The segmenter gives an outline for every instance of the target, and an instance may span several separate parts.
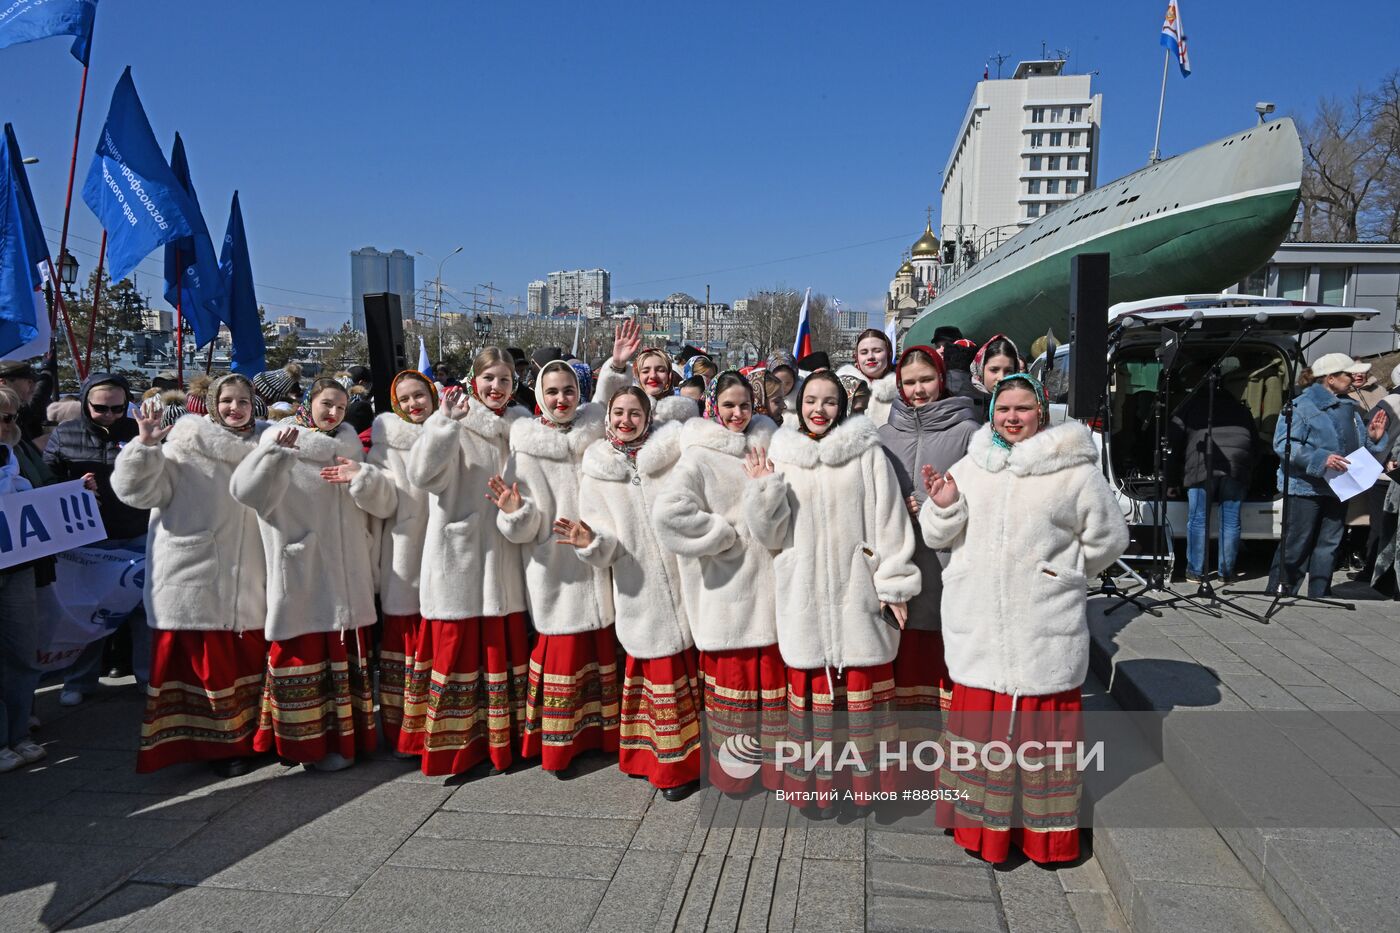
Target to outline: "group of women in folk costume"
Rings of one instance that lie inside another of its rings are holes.
[[[368,461],[343,418],[347,397],[336,382],[316,380],[290,429],[255,424],[248,381],[229,376],[210,387],[207,417],[185,416],[170,430],[143,416],[140,442],[123,451],[116,488],[157,512],[152,521],[151,610],[159,635],[140,758],[143,771],[188,758],[235,760],[261,750],[332,769],[377,743],[366,629],[381,611],[378,703],[387,745],[431,775],[506,769],[523,757],[567,778],[583,753],[617,754],[620,768],[681,799],[706,775],[722,790],[888,791],[909,772],[830,770],[776,759],[776,742],[909,740],[911,721],[926,732],[984,741],[1017,725],[1030,738],[1074,733],[1087,648],[1083,580],[1117,557],[1126,535],[1082,427],[1046,428],[1044,398],[1033,378],[984,366],[992,423],[983,427],[973,398],[949,395],[941,354],[927,346],[907,348],[895,363],[883,333],[861,334],[855,372],[816,371],[786,390],[786,358],[749,373],[720,372],[707,384],[703,408],[675,393],[672,359],[621,327],[612,357],[597,371],[593,402],[569,364],[547,363],[535,379],[536,412],[513,406],[514,361],[494,347],[477,354],[467,386],[442,392],[419,372],[400,373],[391,386],[393,409],[376,419]],[[1043,772],[1000,781],[947,772],[938,779],[966,799],[938,808],[965,846],[998,861],[1016,844],[1038,861],[1074,857],[1078,788],[1073,776]],[[850,387],[869,388],[870,415],[851,414]]]

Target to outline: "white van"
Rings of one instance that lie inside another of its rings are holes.
[[[1289,376],[1304,369],[1310,343],[1326,331],[1345,328],[1378,315],[1376,310],[1331,306],[1247,295],[1222,294],[1176,296],[1116,304],[1109,311],[1110,346],[1108,424],[1096,425],[1101,444],[1107,448],[1106,470],[1130,523],[1151,525],[1156,484],[1154,457],[1157,445],[1156,395],[1163,369],[1161,348],[1179,337],[1166,406],[1168,418],[1211,365],[1227,353],[1218,390],[1232,394],[1250,409],[1258,429],[1259,450],[1240,517],[1244,540],[1277,540],[1280,535],[1281,507],[1277,479],[1278,458],[1272,451],[1273,432],[1289,394]],[[1070,347],[1056,348],[1051,372],[1045,375],[1046,359],[1044,353],[1032,364],[1031,371],[1045,380],[1053,411],[1062,412],[1068,393]],[[1187,507],[1183,491],[1167,502],[1167,518],[1174,537],[1186,537]]]

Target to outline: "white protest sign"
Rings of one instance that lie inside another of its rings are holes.
[[[55,584],[38,589],[38,606],[41,623],[41,635],[35,665],[42,670],[57,670],[69,666],[87,645],[110,634],[142,601],[145,570],[145,554],[137,550],[82,547],[60,554],[57,559]]]
[[[16,565],[105,539],[106,533],[94,494],[84,489],[81,479],[22,492],[0,495],[0,569]]]

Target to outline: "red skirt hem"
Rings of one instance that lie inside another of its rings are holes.
[[[284,640],[274,640],[269,647],[267,674],[254,748],[259,752],[275,752],[282,758],[301,763],[315,763],[334,753],[352,760],[358,752],[371,752],[378,746],[373,704],[373,689],[362,628],[348,632],[315,633]]]
[[[787,691],[786,669],[777,644],[761,647],[699,653],[704,687],[704,713],[708,745],[707,777],[710,783],[726,794],[743,794],[756,783],[772,791],[782,788],[782,770],[775,764],[776,743],[786,737]]]
[[[597,750],[609,755],[618,753],[620,736],[620,690],[617,673],[617,646],[613,626],[589,632],[561,635],[540,635],[531,654],[521,752],[523,758],[539,757],[544,771],[565,770],[580,754]]]
[[[834,800],[832,794],[865,806],[877,802],[876,794],[900,790],[904,783],[900,770],[881,768],[881,745],[893,746],[899,739],[895,715],[895,687],[892,663],[847,669],[833,686],[825,669],[787,669],[788,741],[813,750],[814,759],[783,763],[782,768],[782,790],[795,795],[789,801],[798,808],[807,805],[806,795],[817,794],[821,800]],[[848,763],[832,771],[849,741],[858,751],[863,768]],[[822,760],[823,747],[830,749],[831,759]]]
[[[623,773],[647,779],[653,786],[663,789],[682,786],[699,780],[701,772],[701,743],[700,726],[701,696],[695,649],[689,648],[675,655],[652,659],[626,657],[620,709],[619,767]]]

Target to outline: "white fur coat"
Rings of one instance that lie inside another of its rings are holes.
[[[111,480],[114,493],[130,507],[152,510],[147,537],[144,601],[148,626],[163,630],[241,631],[262,629],[267,611],[267,572],[257,515],[230,495],[229,484],[235,469],[255,449],[265,424],[259,423],[253,432],[239,435],[198,414],[181,416],[162,445],[148,446],[135,439],[124,447],[116,459]]]
[[[524,416],[516,407],[499,416],[473,398],[465,416],[457,422],[439,410],[429,417],[408,461],[408,480],[428,493],[428,512],[419,589],[421,615],[426,619],[451,620],[502,616],[526,610],[520,548],[497,531],[494,506],[486,500],[489,478],[505,469],[511,425]]]
[[[545,635],[575,634],[603,629],[613,623],[612,592],[607,570],[579,561],[568,546],[556,544],[552,526],[556,518],[579,516],[580,462],[588,445],[603,435],[602,407],[587,403],[580,406],[568,434],[541,423],[538,418],[518,419],[510,431],[510,457],[504,477],[506,484],[518,482],[523,504],[513,513],[497,512],[496,524],[503,536],[524,548],[526,597],[535,629]]]
[[[267,567],[268,612],[264,629],[268,640],[284,640],[308,634],[361,628],[376,622],[373,594],[373,562],[369,516],[387,518],[396,508],[395,486],[381,469],[365,464],[349,485],[333,485],[320,478],[321,468],[334,465],[336,456],[363,462],[363,448],[352,426],[342,423],[332,436],[297,426],[297,449],[286,449],[275,443],[283,424],[264,431],[257,448],[240,463],[230,479],[231,496],[258,514]]]
[[[786,664],[802,669],[866,667],[893,661],[899,645],[899,631],[881,619],[881,602],[905,603],[920,592],[921,574],[913,563],[914,535],[894,472],[880,446],[877,428],[867,417],[857,416],[840,423],[818,442],[792,427],[777,431],[768,454],[776,467],[774,475],[749,481],[745,492],[747,521],[756,539],[775,552],[777,642]]]
[[[674,421],[684,421],[698,416],[700,410],[693,400],[677,395],[668,395],[658,399],[652,399],[652,421],[656,426]],[[612,368],[611,356],[596,373],[597,384],[594,394],[593,401],[603,408],[606,418],[606,407],[612,396],[618,389],[635,384],[630,364],[623,373]]]
[[[416,616],[420,611],[419,584],[428,519],[428,492],[410,481],[408,475],[408,462],[414,443],[422,436],[423,426],[406,421],[392,411],[377,416],[372,427],[369,461],[386,472],[396,487],[397,501],[395,513],[386,519],[376,519],[372,522],[376,546],[377,568],[376,582],[382,611],[387,615]]]
[[[893,402],[899,395],[893,368],[879,379],[872,381],[853,364],[846,364],[838,369],[837,374],[842,376],[847,375],[855,376],[870,386],[871,400],[865,413],[877,427],[887,423]]]
[[[774,583],[772,553],[751,534],[744,518],[743,494],[749,479],[744,468],[744,458],[751,445],[766,447],[777,428],[770,418],[755,415],[747,431],[739,435],[708,419],[696,418],[684,423],[680,438],[681,456],[656,501],[651,519],[662,546],[680,557],[685,603],[695,643],[704,652],[769,646],[778,641],[774,615]]]
[[[594,441],[584,453],[580,486],[580,516],[593,530],[596,539],[589,547],[578,551],[578,556],[593,565],[611,570],[617,637],[630,656],[645,659],[667,657],[694,645],[682,598],[681,571],[676,556],[659,545],[650,520],[658,494],[680,454],[680,424],[666,424],[656,428],[636,456],[635,469],[626,456],[605,439]]]
[[[926,501],[918,518],[927,545],[952,551],[943,575],[942,628],[948,672],[956,683],[1016,696],[1047,695],[1082,686],[1087,669],[1089,641],[1086,616],[1086,583],[1122,555],[1129,538],[1122,512],[1102,474],[1097,450],[1088,429],[1076,421],[1045,429],[1007,451],[993,443],[989,424],[973,436],[966,456],[951,468],[960,492],[957,502],[944,510]]]

